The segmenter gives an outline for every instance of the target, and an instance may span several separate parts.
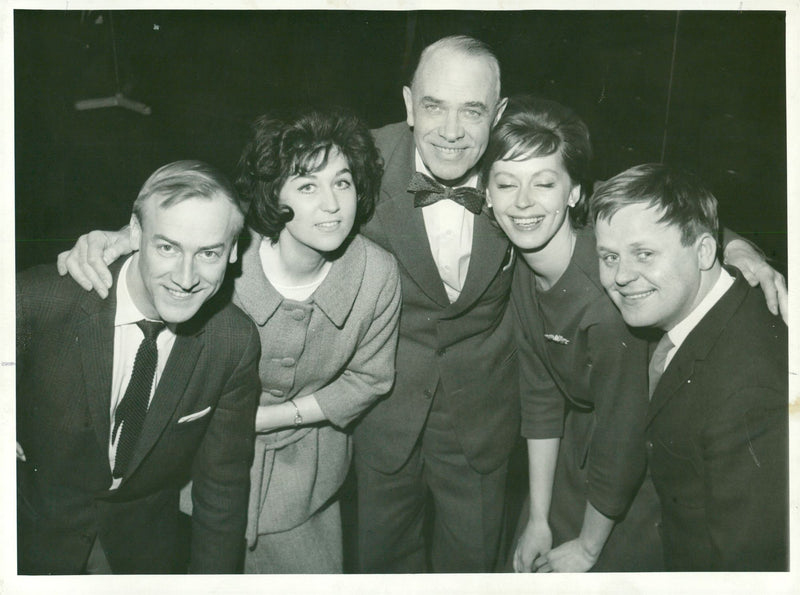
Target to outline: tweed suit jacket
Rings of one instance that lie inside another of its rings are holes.
[[[787,329],[781,319],[768,313],[760,288],[751,288],[738,273],[734,284],[695,327],[678,350],[655,388],[647,415],[646,441],[652,478],[662,505],[662,531],[667,569],[684,571],[739,570],[786,570],[787,560],[788,491],[788,362]]]
[[[399,263],[403,299],[396,365],[396,380],[393,389],[370,410],[355,429],[355,454],[370,466],[385,473],[397,470],[407,459],[422,430],[437,386],[469,463],[477,472],[486,473],[499,467],[507,458],[519,433],[519,408],[516,352],[508,306],[513,267],[513,253],[506,237],[483,213],[475,217],[472,250],[468,273],[460,297],[450,304],[431,253],[421,210],[413,207],[413,195],[406,190],[414,170],[415,147],[412,133],[406,123],[396,123],[373,132],[385,164],[385,171],[374,216],[362,230],[364,234],[394,255]]]
[[[112,479],[108,453],[114,325],[116,298],[114,290],[105,301],[58,274],[53,266],[40,266],[17,275],[17,439],[26,454],[27,462],[18,464],[18,500],[19,572],[26,573],[78,574],[97,536],[115,573],[173,573],[176,562],[179,488],[190,478],[194,480],[194,508],[190,570],[194,572],[234,572],[243,548],[255,412],[260,389],[257,371],[260,343],[254,324],[237,308],[215,297],[191,320],[177,327],[175,343],[158,384],[125,479],[116,491],[108,491]],[[115,282],[121,266],[119,262],[111,267]]]

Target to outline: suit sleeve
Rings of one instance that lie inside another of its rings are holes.
[[[788,488],[787,450],[788,446],[788,412],[786,393],[759,387],[748,387],[732,395],[709,423],[704,434],[705,503],[713,554],[712,569],[734,571],[763,570],[786,571]]]
[[[342,373],[334,382],[315,392],[316,398],[327,419],[337,427],[343,428],[356,419],[371,403],[390,390],[394,376],[401,298],[399,275],[396,262],[392,258],[384,279],[380,280],[382,287],[377,299],[372,319],[365,333],[361,337],[355,352]]]
[[[630,335],[620,317],[613,313],[613,319],[595,323],[588,328],[588,359],[586,365],[589,371],[589,387],[594,403],[595,426],[589,445],[587,476],[588,480],[587,498],[596,509],[608,517],[614,518],[622,514],[633,496],[645,470],[644,425],[648,405],[647,390],[647,343]]]
[[[193,504],[190,573],[233,573],[238,571],[241,557],[243,553],[249,488],[249,472],[253,457],[255,416],[260,390],[257,368],[260,355],[260,342],[255,328],[251,325],[247,336],[232,333],[229,341],[246,340],[246,347],[224,388],[195,459],[192,475],[193,483],[192,496]]]

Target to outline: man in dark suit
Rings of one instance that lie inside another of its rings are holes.
[[[17,276],[18,373],[17,394],[18,512],[18,567],[20,574],[161,573],[177,571],[179,490],[189,477],[195,481],[190,570],[203,573],[236,571],[243,546],[255,413],[260,386],[257,373],[260,340],[251,321],[231,304],[212,299],[222,284],[227,263],[236,261],[236,242],[244,218],[234,190],[220,173],[201,162],[178,162],[162,167],[147,180],[135,202],[129,230],[131,244],[140,251],[112,268],[116,289],[107,301],[83,290],[69,278],[61,278],[53,266],[31,268]]]
[[[601,281],[629,325],[655,328],[665,331],[652,356],[650,367],[651,398],[646,427],[646,443],[651,473],[662,507],[662,535],[667,569],[685,571],[786,570],[788,514],[788,364],[787,327],[768,311],[761,292],[750,287],[736,270],[724,268],[717,258],[717,200],[690,174],[658,163],[633,167],[598,186],[590,202],[596,226]]]
[[[396,382],[390,394],[370,410],[354,431],[358,492],[360,569],[365,572],[424,572],[427,568],[422,526],[429,493],[435,510],[430,558],[433,571],[458,572],[491,572],[499,545],[508,456],[518,435],[519,414],[516,359],[507,307],[512,270],[512,256],[507,239],[480,212],[481,196],[474,212],[452,200],[423,203],[408,191],[415,171],[429,176],[422,184],[474,188],[477,182],[476,164],[484,152],[491,128],[501,114],[506,102],[500,95],[500,73],[496,58],[484,44],[467,36],[444,38],[424,50],[410,87],[403,88],[408,123],[393,124],[374,132],[386,166],[375,215],[362,232],[395,255],[401,267],[403,295]]]

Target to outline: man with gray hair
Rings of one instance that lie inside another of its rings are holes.
[[[422,53],[410,86],[402,88],[408,119],[375,131],[375,138],[386,164],[375,215],[362,232],[396,256],[402,275],[403,300],[394,389],[355,427],[355,450],[358,490],[360,571],[366,572],[422,572],[430,569],[440,572],[488,572],[494,568],[500,543],[508,459],[518,435],[519,415],[516,356],[507,309],[513,257],[506,237],[481,213],[482,197],[477,191],[476,165],[484,153],[491,129],[504,110],[498,60],[484,43],[466,36],[451,36],[429,45]],[[424,519],[430,502],[434,512],[431,548],[428,553],[423,535]]]

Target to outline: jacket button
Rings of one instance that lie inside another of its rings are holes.
[[[646,446],[648,450],[652,450],[654,447],[654,445],[652,441],[647,441]]]
[[[447,351],[445,348],[441,348],[436,351],[436,355],[440,357],[445,355]]]
[[[80,540],[88,544],[88,543],[92,543],[94,539],[91,535],[85,533],[81,533],[83,534],[80,534]]]
[[[305,317],[305,312],[301,309],[295,309],[292,313],[291,315],[294,320],[299,321],[303,320]]]
[[[291,367],[295,365],[296,361],[295,359],[290,357],[286,357],[281,360],[281,365],[284,367]]]
[[[423,392],[424,396],[429,399],[433,397],[433,391],[429,390],[430,389],[425,389]]]

